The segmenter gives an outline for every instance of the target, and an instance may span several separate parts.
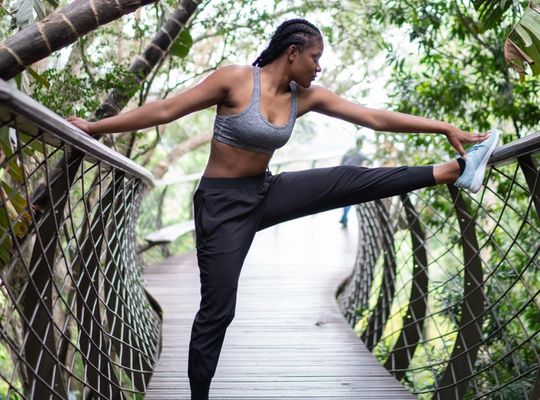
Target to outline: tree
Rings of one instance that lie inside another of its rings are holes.
[[[402,2],[381,2],[373,17],[408,34],[411,42],[409,53],[405,53],[388,41],[384,43],[392,70],[389,86],[392,106],[399,111],[423,115],[448,121],[468,130],[475,131],[487,130],[493,125],[500,125],[506,133],[504,140],[509,141],[537,128],[540,117],[540,80],[535,77],[523,82],[516,81],[504,61],[503,50],[504,34],[512,22],[509,17],[502,20],[500,29],[483,31],[477,22],[478,17],[471,6],[456,2],[430,1],[414,7]],[[402,139],[412,145],[427,144],[424,137],[408,137]]]
[[[74,42],[80,37],[104,24],[112,21],[134,11],[140,7],[154,2],[156,0],[119,0],[115,2],[104,0],[97,0],[93,2],[78,0],[47,16],[43,21],[32,23],[0,45],[0,77],[5,80],[13,78],[27,66],[46,57],[52,53]]]

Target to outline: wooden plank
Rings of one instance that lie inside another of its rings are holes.
[[[348,230],[341,229],[339,209],[325,213],[288,222],[258,233],[246,260],[240,281],[236,317],[228,330],[217,371],[211,388],[210,399],[414,399],[412,395],[383,368],[358,338],[341,315],[335,300],[335,292],[339,284],[351,272],[355,256],[357,235],[355,221],[351,221]],[[148,289],[160,302],[164,310],[163,351],[145,399],[190,399],[187,375],[187,354],[191,324],[200,298],[195,253],[189,253],[148,268],[145,275]]]

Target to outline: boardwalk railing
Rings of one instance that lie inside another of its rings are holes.
[[[147,171],[80,132],[44,107],[0,80],[0,398],[13,399],[85,398],[104,399],[142,398],[159,354],[161,321],[159,307],[147,296],[141,282],[142,265],[135,250],[135,223],[144,190],[153,184],[151,175]]]
[[[540,231],[540,189],[539,176],[540,132],[501,147],[492,156],[486,185],[482,191],[475,195],[459,190],[452,185],[430,188],[399,197],[358,205],[359,231],[358,252],[353,272],[339,290],[338,299],[343,313],[368,347],[391,373],[421,399],[540,399],[539,365],[540,357],[540,271],[539,267]]]

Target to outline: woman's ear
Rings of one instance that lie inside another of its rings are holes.
[[[290,45],[287,50],[288,55],[288,59],[291,64],[299,55],[299,50],[297,46],[293,44],[294,45]]]

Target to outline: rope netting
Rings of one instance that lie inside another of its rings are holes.
[[[540,348],[539,250],[540,246],[540,191],[538,163],[540,152],[540,132],[502,147],[493,154],[483,190],[475,195],[459,190],[452,185],[432,187],[403,196],[357,205],[359,224],[358,252],[353,272],[339,293],[340,306],[345,316],[380,362],[420,398],[449,399],[536,399],[539,395],[538,371]]]
[[[145,292],[141,279],[143,266],[136,252],[135,226],[139,208],[145,189],[152,184],[151,176],[137,165],[74,129],[62,119],[37,103],[0,82],[0,226],[0,397],[12,399],[27,398],[43,399],[56,398],[142,398],[159,354],[161,321],[158,307]]]

